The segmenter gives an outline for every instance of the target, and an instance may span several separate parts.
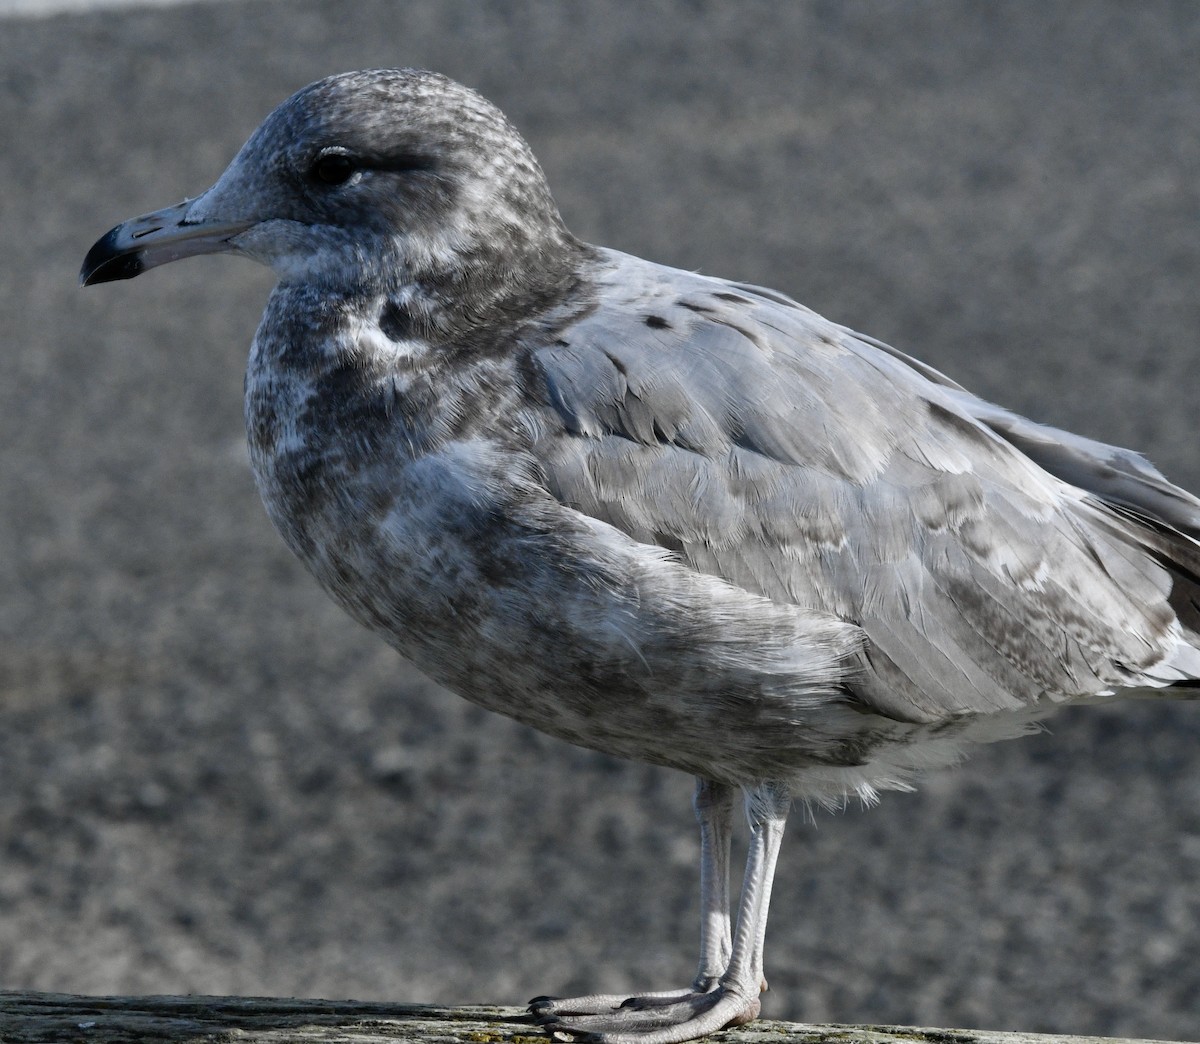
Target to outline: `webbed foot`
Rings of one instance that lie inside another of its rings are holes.
[[[729,987],[719,985],[707,992],[688,989],[630,996],[615,995],[596,995],[574,998],[537,997],[528,1006],[541,1026],[556,1039],[595,1042],[599,1044],[675,1044],[701,1037],[731,1025],[740,1025],[758,1017],[761,1005],[759,998]]]

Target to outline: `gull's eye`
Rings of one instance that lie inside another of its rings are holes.
[[[326,185],[337,186],[345,183],[353,176],[357,168],[352,158],[347,154],[340,152],[329,152],[319,156],[313,163],[310,169],[310,173],[313,179]]]

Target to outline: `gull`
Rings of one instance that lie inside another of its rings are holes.
[[[774,290],[682,271],[581,242],[566,229],[531,149],[494,105],[449,78],[418,70],[374,70],[331,76],[302,89],[272,112],[209,191],[115,227],[92,247],[80,273],[84,285],[124,279],[186,256],[227,251],[271,266],[278,278],[250,351],[244,405],[251,460],[265,507],[284,540],[338,603],[427,674],[474,703],[582,747],[692,773],[700,835],[701,954],[696,979],[682,990],[530,1001],[548,1032],[618,1044],[672,1044],[758,1017],[769,894],[785,822],[794,803],[833,807],[911,785],[921,771],[958,762],[972,744],[1023,735],[1060,706],[1127,695],[1194,696],[1200,673],[1200,503],[1135,453],[1043,425],[981,400],[928,365],[818,315]],[[751,830],[743,886],[731,912],[728,852],[739,793]]]

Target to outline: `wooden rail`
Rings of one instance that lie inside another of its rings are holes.
[[[5,1044],[150,1044],[228,1044],[233,1041],[249,1044],[385,1044],[401,1040],[418,1044],[547,1044],[549,1038],[518,1008],[481,1006],[453,1007],[337,1001],[193,996],[97,997],[59,994],[0,991],[0,1043]],[[880,1026],[821,1025],[761,1021],[711,1036],[714,1044],[998,1044],[1162,1044],[1128,1039]]]

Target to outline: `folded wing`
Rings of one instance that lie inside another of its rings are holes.
[[[544,400],[544,419],[535,448],[552,492],[564,503],[643,542],[667,548],[690,566],[772,599],[838,615],[861,626],[868,639],[851,689],[868,708],[901,721],[930,721],[1092,696],[1122,688],[1170,685],[1200,675],[1195,631],[1200,504],[1135,454],[1045,427],[981,401],[930,368],[834,324],[773,291],[708,279],[610,252],[598,271],[604,304],[534,352],[531,362]]]

